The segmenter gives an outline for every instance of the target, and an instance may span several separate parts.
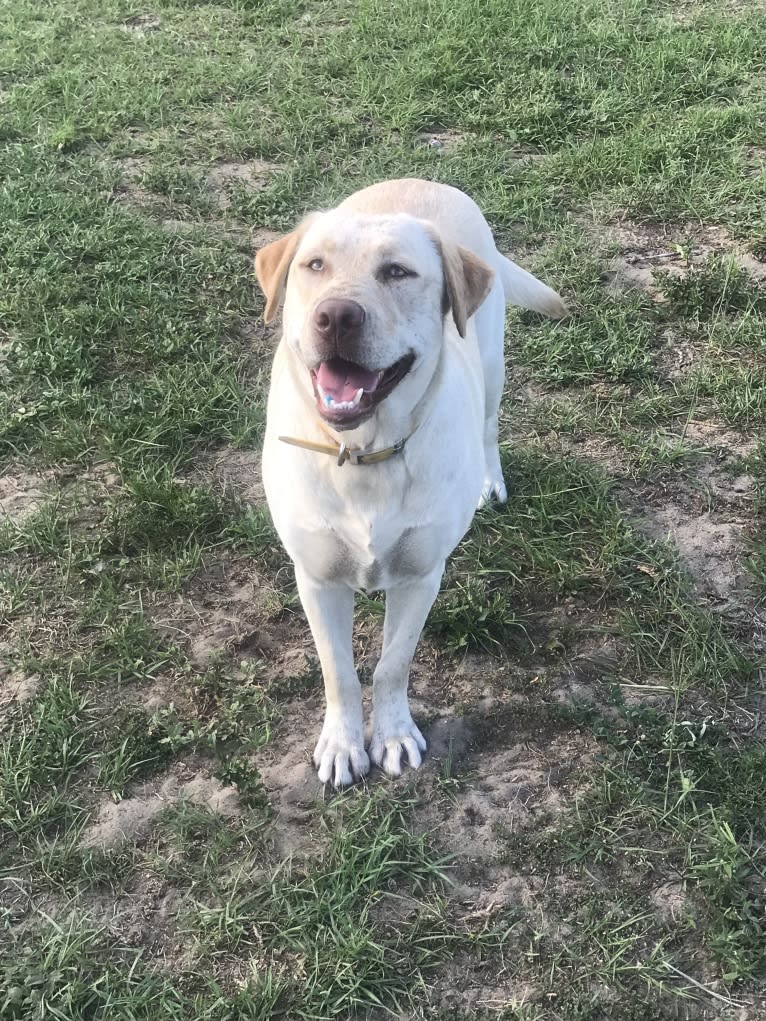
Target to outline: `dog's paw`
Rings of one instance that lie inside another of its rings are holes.
[[[314,751],[314,762],[318,771],[318,778],[322,784],[330,782],[336,787],[348,786],[368,773],[370,768],[370,761],[364,747],[362,729],[345,726],[340,722],[326,718],[321,735]]]
[[[492,502],[503,504],[507,501],[507,489],[501,474],[498,477],[494,478],[487,476],[484,481],[482,492],[477,506],[479,510]]]
[[[422,759],[421,753],[427,748],[425,740],[407,710],[406,715],[402,714],[392,718],[373,723],[370,753],[373,762],[380,767],[390,776],[399,776],[402,771],[402,753],[406,752],[410,767],[415,768],[420,766]]]

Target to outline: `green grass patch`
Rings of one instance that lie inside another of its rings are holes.
[[[688,382],[688,388],[694,392],[695,397],[706,401],[715,413],[732,426],[742,429],[758,429],[766,419],[766,366],[742,364],[739,360],[724,360],[714,355],[705,359],[692,373]]]
[[[308,1019],[348,1016],[361,1009],[377,1008],[405,1010],[415,1004],[419,986],[442,963],[450,959],[457,945],[480,948],[496,942],[498,937],[483,929],[470,933],[455,927],[440,896],[444,889],[443,864],[423,836],[415,836],[408,821],[414,803],[379,792],[361,792],[336,801],[324,816],[328,831],[323,851],[317,860],[283,863],[266,883],[246,874],[236,874],[221,892],[219,902],[200,907],[192,923],[199,939],[222,950],[242,952],[248,946],[257,955],[259,976],[254,991],[265,983],[282,985],[283,1009],[291,1016]],[[294,961],[288,972],[282,965],[286,959]]]
[[[593,296],[595,299],[584,314],[577,311],[562,324],[545,324],[522,332],[521,357],[532,369],[536,377],[547,383],[560,384],[584,383],[603,380],[615,383],[629,382],[649,376],[652,366],[651,341],[653,334],[652,323],[638,313],[645,301],[619,301]]]
[[[705,907],[696,917],[708,947],[721,962],[727,982],[766,974],[762,880],[765,865],[763,821],[766,817],[766,801],[761,780],[766,759],[766,746],[759,742],[741,750],[725,725],[692,713],[689,719],[639,707],[631,708],[618,700],[618,716],[610,721],[596,714],[590,721],[597,736],[607,743],[607,761],[604,776],[579,806],[578,823],[568,838],[578,861],[614,861],[621,858],[636,869],[635,886],[646,883],[654,856],[662,855],[667,865],[700,893]]]
[[[45,450],[46,458],[90,459],[98,452],[129,465],[153,457],[186,457],[195,438],[242,441],[257,434],[261,421],[260,395],[249,397],[242,387],[243,356],[227,339],[242,318],[255,312],[251,267],[231,243],[200,233],[190,236],[173,235],[107,199],[116,176],[94,160],[63,169],[55,157],[42,155],[35,166],[28,150],[12,146],[5,154],[6,189],[3,194],[3,261],[0,317],[11,340],[4,363],[10,384],[0,399],[3,420],[0,448],[8,453]]]
[[[143,966],[140,952],[128,950],[109,940],[104,929],[73,913],[60,923],[47,917],[35,939],[13,941],[5,950],[4,960],[0,970],[0,1016],[9,1021],[34,1017],[46,1018],[65,1017],[74,1021],[111,1018],[123,1021],[154,1018],[159,1005],[164,1017],[179,1018],[184,1016],[184,997],[168,980],[152,973]]]
[[[666,546],[643,537],[614,501],[611,481],[599,471],[574,460],[545,454],[537,447],[509,454],[504,465],[513,493],[506,506],[483,513],[450,561],[445,591],[437,603],[429,625],[436,637],[452,648],[479,647],[489,650],[530,637],[527,625],[532,608],[566,596],[580,599],[580,606],[598,605],[602,615],[598,629],[622,634],[629,639],[629,660],[623,667],[664,676],[673,689],[699,683],[721,692],[747,681],[758,665],[734,634],[729,634],[723,622],[696,601],[690,580]],[[531,635],[543,645],[551,635]]]
[[[444,863],[424,839],[411,829],[412,802],[380,793],[344,796],[325,809],[321,850],[316,858],[282,864],[269,873],[248,873],[232,856],[237,840],[220,842],[226,828],[204,811],[185,804],[164,816],[160,829],[192,859],[228,845],[228,859],[213,855],[215,898],[200,902],[188,917],[187,933],[194,937],[198,957],[209,945],[217,948],[212,972],[173,979],[146,967],[138,950],[121,945],[82,913],[60,919],[42,918],[34,938],[5,944],[2,1017],[63,1016],[81,1019],[152,1017],[160,1005],[164,1016],[218,1018],[246,1017],[263,1021],[282,1014],[311,1020],[349,1016],[360,1008],[414,1008],[426,979],[460,947],[480,954],[499,942],[487,924],[468,931],[449,916],[443,896],[445,888]],[[234,961],[240,977],[235,985],[229,978]]]
[[[10,836],[23,837],[42,832],[52,825],[74,822],[81,813],[71,781],[94,756],[91,740],[94,715],[91,697],[78,691],[67,678],[54,678],[31,708],[20,711],[3,724],[3,739],[0,745],[0,830],[5,834],[3,859],[12,861],[15,843]]]

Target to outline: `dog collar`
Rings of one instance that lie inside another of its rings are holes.
[[[379,450],[369,451],[349,448],[345,443],[323,444],[286,436],[278,436],[279,441],[305,449],[336,456],[338,467],[348,462],[355,465],[365,465],[379,463],[388,459],[402,451],[409,436],[399,440],[391,446]]]

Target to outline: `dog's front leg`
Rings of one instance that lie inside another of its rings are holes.
[[[421,764],[421,753],[426,747],[426,742],[413,720],[409,709],[407,693],[410,666],[423,626],[439,591],[443,569],[441,565],[439,569],[424,577],[405,584],[387,589],[383,647],[381,657],[373,676],[373,713],[370,752],[372,759],[390,775],[400,775],[402,751],[406,752],[411,767],[416,768]]]
[[[300,598],[310,626],[322,668],[326,698],[326,712],[322,731],[314,752],[314,760],[321,783],[333,782],[336,787],[347,785],[369,772],[369,759],[364,748],[364,733],[360,686],[353,662],[352,640],[354,593],[352,589],[317,581],[296,567],[296,579]]]

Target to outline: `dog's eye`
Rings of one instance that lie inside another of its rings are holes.
[[[315,272],[320,272],[324,269],[324,265],[323,260],[319,258],[315,258],[308,263],[308,268]]]
[[[414,274],[399,264],[395,263],[391,263],[383,266],[381,272],[381,276],[386,280],[391,280],[402,279],[406,277],[413,276]]]

